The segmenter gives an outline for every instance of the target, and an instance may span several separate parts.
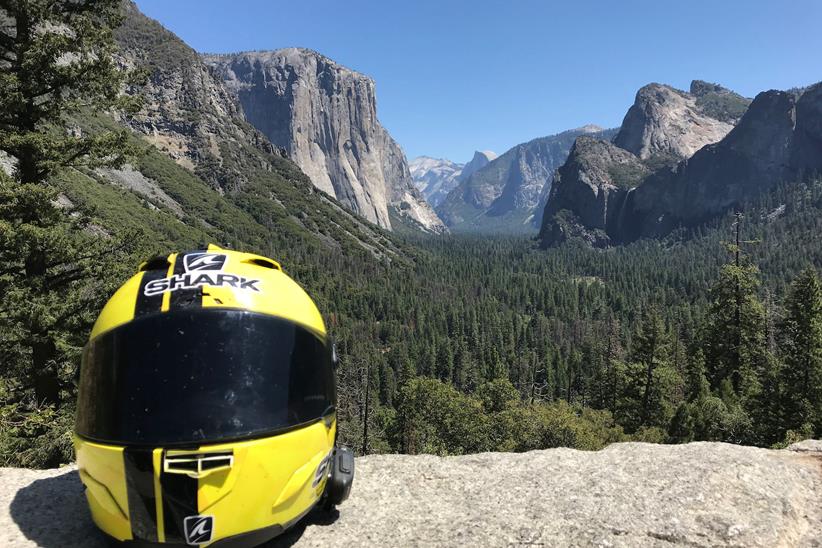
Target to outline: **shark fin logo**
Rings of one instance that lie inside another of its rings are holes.
[[[218,271],[223,269],[228,257],[224,254],[206,253],[200,252],[198,253],[189,253],[184,256],[184,267],[186,272],[201,271]]]
[[[196,516],[189,516],[184,519],[184,530],[186,543],[190,545],[197,545],[207,543],[212,540],[214,528],[214,520],[213,516],[194,515]]]

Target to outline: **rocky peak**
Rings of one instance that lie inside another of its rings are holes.
[[[629,242],[638,238],[663,236],[678,228],[698,225],[780,184],[822,172],[822,83],[805,89],[803,93],[770,90],[757,95],[737,125],[719,142],[703,147],[691,157],[678,163],[674,169],[661,168],[650,174],[647,167],[633,154],[623,151],[627,156],[617,171],[627,175],[624,185],[614,185],[614,162],[618,157],[614,150],[601,143],[595,144],[581,137],[568,161],[559,171],[546,209],[542,232],[543,243],[550,246],[576,234],[594,245]],[[604,189],[608,202],[615,206],[604,208],[601,196]]]
[[[460,176],[460,180],[465,180],[473,174],[481,169],[497,158],[496,152],[488,151],[475,151],[472,158],[463,168]]]
[[[703,146],[719,141],[733,128],[732,124],[713,117],[699,104],[695,96],[666,85],[653,83],[643,87],[637,92],[634,104],[629,109],[614,142],[618,146],[633,153],[643,160],[654,158],[660,159],[664,163],[671,163],[691,156]]]
[[[587,124],[585,125],[570,131],[576,132],[580,134],[586,134],[599,133],[604,131],[604,128],[595,124]]]
[[[634,196],[630,215],[637,223],[636,227],[623,227],[622,231],[632,237],[664,235],[677,225],[691,225],[718,214],[783,182],[795,181],[805,173],[813,173],[822,170],[822,100],[822,85],[816,85],[799,98],[791,92],[772,90],[758,94],[737,126],[722,141],[700,151],[672,172],[654,174]]]
[[[247,120],[267,136],[274,144],[282,147],[310,178],[316,187],[332,196],[361,216],[385,228],[391,229],[389,209],[424,229],[439,232],[445,228],[413,183],[406,159],[402,151],[377,119],[375,87],[373,80],[309,49],[287,48],[273,51],[248,52],[229,55],[208,55],[203,58],[239,101]]]
[[[245,175],[241,172],[224,168],[219,142],[248,142],[267,153],[276,152],[267,140],[244,121],[237,103],[220,82],[214,78],[197,53],[159,23],[143,15],[133,2],[124,2],[124,23],[114,33],[120,48],[121,62],[130,67],[143,67],[149,70],[148,83],[139,90],[145,99],[143,108],[137,115],[121,120],[135,130],[145,135],[146,139],[181,165],[192,171],[196,170],[212,184],[222,190],[228,190],[243,185]]]
[[[704,81],[702,80],[693,80],[690,85],[689,90],[690,94],[696,97],[703,97],[712,94],[727,94],[732,93],[730,90],[718,84]]]
[[[697,80],[693,80],[690,86],[690,94],[696,98],[696,104],[705,114],[721,121],[735,125],[742,117],[752,101],[718,84]]]

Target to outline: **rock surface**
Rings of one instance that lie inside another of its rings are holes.
[[[519,454],[493,453],[456,457],[381,455],[357,459],[356,481],[350,499],[339,507],[339,514],[327,515],[316,512],[270,546],[605,546],[617,547],[672,546],[822,547],[822,442],[807,441],[780,451],[713,443],[695,443],[679,446],[630,443],[616,444],[596,453],[559,448]],[[73,467],[47,471],[0,469],[0,545],[5,547],[90,548],[106,546],[91,523],[77,474]]]
[[[465,176],[469,172],[468,165],[463,171],[462,181],[437,208],[439,215],[451,229],[466,231],[531,231],[540,226],[533,222],[534,214],[544,206],[555,170],[564,163],[577,135],[599,135],[607,138],[611,136],[597,126],[590,125],[517,145],[472,174]]]
[[[115,33],[126,65],[145,67],[150,72],[146,85],[139,90],[144,99],[142,110],[133,117],[124,117],[121,121],[145,136],[145,139],[192,172],[206,166],[214,169],[198,170],[201,175],[209,177],[213,186],[229,191],[244,185],[245,176],[241,171],[224,169],[221,144],[228,142],[239,143],[260,149],[267,153],[276,152],[269,141],[244,121],[239,105],[222,83],[211,75],[209,69],[200,59],[198,54],[156,21],[144,16],[133,2],[125,2],[125,22]]]
[[[678,160],[688,158],[705,145],[719,141],[732,129],[733,125],[715,118],[707,113],[697,102],[697,97],[669,86],[653,83],[643,87],[637,92],[635,102],[628,111],[624,119],[620,130],[614,140],[615,145],[631,152],[644,160],[657,156]]]
[[[582,136],[577,139],[565,164],[557,170],[545,211],[541,232],[541,241],[544,246],[552,246],[573,238],[581,239],[596,247],[603,247],[609,244],[613,226],[619,222],[619,215],[628,192],[645,178],[651,172],[637,156],[607,141]]]
[[[140,93],[144,98],[143,108],[134,116],[120,116],[118,120],[185,169],[168,170],[149,158],[136,159],[133,169],[96,171],[94,179],[120,187],[137,196],[151,209],[166,209],[185,223],[192,223],[198,228],[235,231],[229,222],[208,223],[196,195],[201,195],[204,201],[215,192],[219,200],[248,213],[251,221],[283,236],[304,237],[330,248],[336,248],[353,243],[371,251],[376,256],[394,255],[382,230],[368,223],[324,194],[317,191],[307,176],[276,146],[245,119],[239,102],[196,52],[158,22],[142,14],[134,2],[124,1],[125,21],[114,33],[120,49],[119,60],[123,65],[147,70],[147,85],[126,90]],[[216,243],[228,244],[219,233],[208,237]],[[102,118],[89,125],[117,124]]]
[[[208,55],[203,58],[240,102],[247,120],[266,135],[271,142],[285,149],[288,155],[310,178],[316,187],[333,196],[360,216],[390,230],[389,207],[430,232],[443,232],[444,226],[413,183],[405,156],[400,148],[377,119],[375,87],[373,80],[308,49],[287,48],[274,51],[249,52],[230,55]]]
[[[476,172],[483,168],[498,157],[498,155],[492,151],[475,151],[471,160],[465,164],[460,174],[460,181],[465,180]]]

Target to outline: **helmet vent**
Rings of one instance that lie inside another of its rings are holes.
[[[281,270],[280,265],[273,261],[268,260],[260,258],[254,258],[243,261],[244,263],[253,264],[265,268],[276,270]]]
[[[157,256],[148,260],[141,264],[139,270],[142,271],[147,271],[162,270],[167,271],[170,266],[168,259],[164,256]]]

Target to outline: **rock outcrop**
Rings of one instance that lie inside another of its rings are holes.
[[[718,84],[697,80],[693,80],[688,91],[696,100],[696,104],[704,114],[721,121],[736,125],[746,111],[752,100],[742,96]]]
[[[785,182],[790,182],[822,172],[822,83],[808,88],[799,96],[791,92],[769,91],[758,94],[736,127],[720,142],[702,149],[691,158],[679,164],[675,170],[655,173],[636,190],[626,204],[625,223],[615,228],[621,240],[630,241],[637,238],[662,236],[679,226],[691,226],[705,221]]]
[[[144,139],[179,165],[174,166],[153,152],[137,159],[131,167],[123,170],[97,170],[94,182],[105,182],[127,190],[151,209],[167,209],[180,221],[209,234],[198,238],[227,245],[236,241],[237,224],[267,232],[269,236],[258,235],[257,245],[286,241],[295,246],[312,243],[334,248],[352,244],[367,249],[377,256],[394,255],[383,231],[343,208],[331,198],[317,191],[305,174],[259,131],[246,121],[236,98],[201,59],[200,55],[156,21],[143,15],[132,1],[125,1],[125,23],[114,32],[119,48],[118,61],[125,66],[146,69],[148,77],[146,85],[126,90],[140,93],[144,99],[142,110],[133,116],[119,116],[116,121],[96,114],[81,121],[84,130],[92,132],[119,122],[134,130],[134,143]]]
[[[492,453],[456,457],[377,455],[358,459],[351,498],[339,507],[339,514],[312,513],[282,537],[265,546],[579,546],[656,547],[673,546],[819,547],[822,534],[822,442],[807,441],[780,451],[705,442],[676,446],[633,443],[614,444],[599,452],[553,449],[516,454]],[[44,471],[0,469],[0,545],[18,548],[38,546],[69,548],[94,548],[108,545],[91,523],[78,475],[74,467]]]
[[[387,229],[391,228],[389,209],[428,231],[441,232],[444,226],[414,184],[403,152],[377,119],[375,85],[370,78],[340,65],[314,51],[298,48],[288,48],[282,50],[203,56],[207,63],[239,101],[247,120],[263,133],[272,143],[283,148],[287,154],[310,178],[316,187],[334,197],[357,214]]]
[[[616,145],[633,153],[643,160],[648,160],[655,157],[665,162],[676,161],[690,157],[703,146],[720,141],[734,127],[731,123],[718,119],[702,108],[697,96],[678,90],[670,86],[654,83],[642,87],[637,93],[635,101],[626,114],[619,132],[613,141]],[[695,85],[695,89],[705,97],[709,93],[719,93],[705,90],[703,85]]]
[[[583,135],[597,135],[609,137],[600,127],[590,125],[573,130],[519,144],[464,179],[437,208],[439,215],[450,228],[461,231],[480,231],[513,232],[533,231],[540,226],[533,223],[534,216],[548,194],[555,170],[565,161],[576,137]]]
[[[415,184],[431,206],[436,207],[459,183],[464,164],[459,164],[446,159],[438,159],[425,156],[421,156],[414,159],[409,162],[410,171]]]
[[[622,211],[627,193],[651,172],[637,156],[607,141],[583,136],[577,139],[564,165],[557,170],[544,215],[546,221],[541,228],[541,239],[544,246],[552,246],[572,238],[579,238],[596,247],[603,247],[611,243],[609,235],[620,220],[617,215]]]
[[[703,146],[692,155],[671,167],[655,162],[653,154],[670,154],[687,151],[687,143],[701,142],[699,137],[685,139],[679,126],[668,124],[666,131],[672,133],[674,139],[663,135],[656,139],[636,140],[627,139],[632,133],[630,119],[639,115],[628,113],[626,124],[613,142],[636,160],[623,162],[630,174],[625,184],[612,188],[613,181],[591,166],[611,165],[615,151],[605,146],[579,148],[589,159],[580,163],[577,153],[560,171],[546,209],[541,231],[542,245],[549,246],[577,236],[595,245],[628,243],[642,237],[662,237],[679,228],[695,227],[780,185],[822,173],[822,83],[796,91],[769,91],[758,94],[730,132],[718,142]],[[713,84],[694,82],[688,104],[733,122],[743,106],[738,96]],[[609,208],[603,210],[603,197],[587,189],[607,189]],[[668,95],[672,92],[650,85],[653,90]],[[654,123],[647,126],[654,130],[666,124]],[[641,158],[648,151],[652,151],[648,161]],[[639,95],[649,95],[647,86]],[[642,145],[632,149],[631,143]],[[652,131],[643,135],[657,135]]]
[[[208,178],[213,185],[224,190],[236,189],[244,183],[246,174],[223,165],[221,143],[231,142],[247,144],[267,153],[278,152],[264,136],[245,122],[238,104],[224,86],[210,74],[209,68],[201,61],[198,54],[156,21],[143,15],[132,2],[124,2],[125,21],[115,34],[123,56],[122,61],[126,66],[148,68],[149,76],[145,85],[138,90],[144,99],[142,110],[132,117],[123,117],[121,121],[143,135],[151,143],[192,172],[201,167],[200,174]]]

